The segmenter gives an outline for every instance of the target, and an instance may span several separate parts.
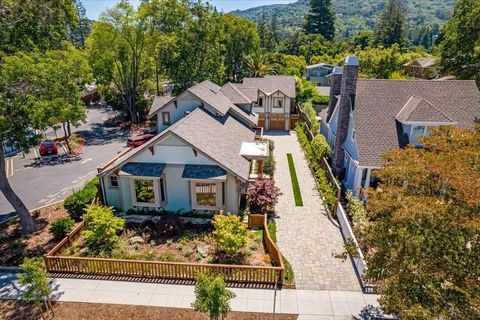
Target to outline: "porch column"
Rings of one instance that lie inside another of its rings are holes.
[[[258,177],[262,177],[263,175],[263,165],[264,161],[262,160],[256,160],[257,166],[257,173]]]
[[[367,174],[365,182],[365,189],[369,188],[370,184],[370,180],[371,172],[372,169],[368,168],[367,170]]]

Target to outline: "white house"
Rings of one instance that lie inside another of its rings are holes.
[[[335,66],[330,64],[322,63],[314,64],[306,67],[305,75],[305,79],[310,81],[314,83],[319,86],[330,86],[330,74],[332,73]]]
[[[265,142],[256,140],[257,115],[251,111],[252,105],[236,105],[223,93],[220,87],[209,81],[205,81],[190,88],[176,97],[159,97],[154,101],[149,117],[157,117],[157,125],[160,132],[151,140],[136,149],[132,149],[99,168],[104,203],[122,210],[147,208],[158,209],[162,208],[169,211],[216,211],[222,209],[234,213],[238,213],[241,195],[250,176],[250,159],[262,160],[268,157],[268,146]]]
[[[449,125],[467,128],[473,127],[476,119],[480,118],[480,93],[474,81],[438,80],[375,80],[357,79],[359,62],[356,57],[347,57],[343,70],[337,66],[332,74],[330,102],[328,108],[321,111],[321,131],[332,148],[332,170],[343,180],[344,184],[358,197],[362,188],[374,186],[377,180],[373,172],[382,166],[381,156],[388,150],[412,144],[421,147],[417,138],[430,134],[432,126]]]

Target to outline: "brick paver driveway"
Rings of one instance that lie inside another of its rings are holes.
[[[344,251],[344,242],[339,229],[327,218],[325,210],[318,192],[314,189],[315,183],[302,150],[297,140],[295,132],[290,134],[272,132],[266,134],[267,138],[274,140],[275,144],[274,156],[276,161],[275,182],[283,194],[276,206],[277,218],[277,239],[280,250],[290,263],[294,271],[297,289],[337,290],[356,291],[361,291],[357,277],[350,259],[344,261],[333,256]],[[303,201],[303,207],[296,207],[293,194],[286,153],[291,153],[294,161]]]

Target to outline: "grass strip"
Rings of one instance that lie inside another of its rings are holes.
[[[287,154],[288,164],[289,168],[292,186],[295,200],[295,205],[298,206],[303,206],[303,202],[300,190],[297,176],[293,159],[292,154],[288,153]]]

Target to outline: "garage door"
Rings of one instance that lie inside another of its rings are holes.
[[[282,117],[272,117],[270,120],[270,130],[285,130],[285,119]]]
[[[263,117],[259,117],[258,122],[258,127],[260,127],[264,128],[265,126],[265,118]]]

